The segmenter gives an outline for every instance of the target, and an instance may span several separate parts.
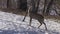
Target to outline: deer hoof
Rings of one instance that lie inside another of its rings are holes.
[[[24,22],[24,20],[21,21]]]

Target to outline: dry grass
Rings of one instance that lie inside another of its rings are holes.
[[[7,12],[19,15],[25,15],[26,11],[24,11],[20,9],[0,9],[1,10],[5,12]],[[51,16],[45,16],[46,19],[56,19],[60,20],[60,16],[53,16],[49,15]]]
[[[14,14],[21,15],[25,15],[26,11],[24,11],[20,9],[11,9],[7,8],[9,9],[0,9],[1,10],[4,12],[13,13]]]

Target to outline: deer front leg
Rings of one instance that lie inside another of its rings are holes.
[[[28,12],[27,11],[22,21],[24,22]]]
[[[31,16],[30,19],[29,26],[31,26],[32,18]]]
[[[43,21],[43,23],[45,26],[45,30],[47,30],[47,27],[45,23]]]

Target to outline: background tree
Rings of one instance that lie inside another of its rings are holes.
[[[49,15],[50,12],[49,11],[54,1],[55,0],[51,0],[47,6],[46,13],[46,15]]]

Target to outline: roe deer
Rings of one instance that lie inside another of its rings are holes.
[[[27,12],[29,14],[30,18],[29,26],[31,26],[32,17],[33,19],[37,19],[39,21],[40,25],[39,24],[38,29],[43,23],[45,26],[46,31],[47,29],[46,24],[44,22],[44,16],[41,15],[37,13],[35,13],[31,11],[30,10],[31,6],[26,13],[26,15],[24,17],[23,21],[24,21],[27,15]]]
[[[28,9],[28,11],[26,11],[26,14],[23,20],[24,21],[27,15],[27,13],[30,17],[29,27],[30,26],[31,26],[32,17],[33,19],[37,19],[39,21],[40,25],[39,24],[38,29],[43,23],[45,26],[46,31],[47,29],[46,24],[44,22],[44,16],[40,14],[37,13],[39,6],[39,4],[40,0],[37,0],[37,3],[35,4],[34,0],[32,2],[32,8],[31,5]],[[45,10],[46,0],[45,1],[43,13]]]

